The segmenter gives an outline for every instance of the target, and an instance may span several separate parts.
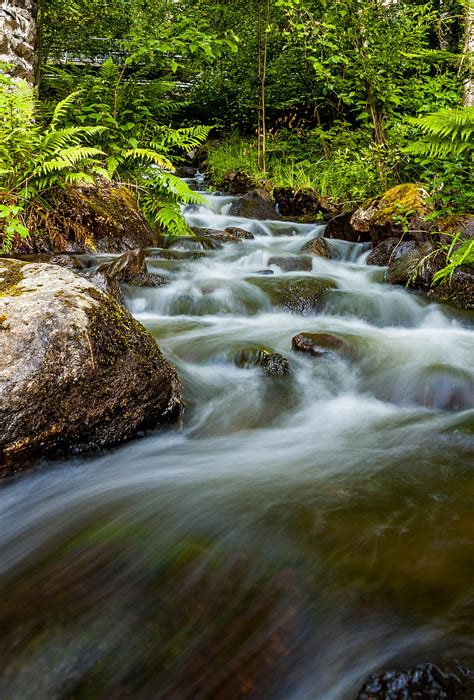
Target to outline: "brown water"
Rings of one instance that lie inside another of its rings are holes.
[[[167,276],[171,284],[161,289],[127,289],[129,309],[151,330],[182,376],[188,407],[182,430],[150,435],[103,455],[47,465],[30,474],[4,484],[0,494],[0,647],[2,700],[69,698],[253,698],[351,700],[372,671],[456,658],[474,668],[474,410],[474,333],[472,319],[383,282],[383,270],[365,266],[366,248],[330,240],[336,260],[314,259],[312,272],[261,274],[272,255],[295,255],[305,240],[323,233],[322,227],[234,219],[225,213],[233,199],[212,196],[208,208],[186,211],[190,223],[222,229],[233,224],[254,231],[255,239],[178,261],[149,259],[150,270]],[[337,283],[320,313],[301,317],[274,306],[271,291],[287,277],[319,276]],[[335,332],[355,348],[351,361],[333,355],[317,360],[291,351],[291,337],[302,331]],[[242,346],[263,343],[288,358],[293,372],[287,377],[266,377],[258,367],[238,368],[232,359]]]

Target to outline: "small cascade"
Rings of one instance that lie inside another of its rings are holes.
[[[237,198],[203,191],[202,177],[187,181],[207,202],[183,209],[188,225],[221,231],[237,226],[255,237],[209,249],[201,244],[149,251],[148,268],[168,281],[159,288],[124,287],[126,305],[156,338],[165,355],[175,363],[184,386],[186,412],[181,430],[150,434],[105,454],[65,460],[3,485],[0,530],[2,698],[88,697],[98,686],[102,697],[184,698],[197,697],[316,698],[320,700],[353,700],[366,677],[382,668],[403,668],[452,654],[474,669],[472,523],[474,495],[474,326],[471,318],[385,281],[383,268],[367,266],[368,245],[326,240],[332,259],[308,255],[302,248],[311,238],[324,237],[324,225],[275,220],[261,221],[232,216],[230,209]],[[298,352],[294,337],[314,338],[318,352]]]

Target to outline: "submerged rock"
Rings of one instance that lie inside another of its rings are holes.
[[[234,359],[237,366],[242,367],[247,367],[258,366],[262,367],[266,375],[271,376],[283,376],[290,373],[290,367],[287,359],[280,354],[274,352],[270,349],[259,345],[244,348],[237,353]]]
[[[309,254],[327,259],[331,259],[332,257],[329,247],[322,237],[317,237],[312,239],[304,244],[301,249],[301,252]]]
[[[349,356],[353,354],[352,348],[347,342],[332,334],[322,333],[301,333],[292,338],[292,350],[309,354],[314,357],[321,357],[325,355],[329,352],[337,351]]]
[[[328,280],[321,280],[310,278],[305,278],[296,281],[289,285],[285,296],[284,303],[287,309],[295,313],[302,314],[306,314],[311,313],[321,308],[325,296],[328,290],[335,287],[335,283]]]
[[[98,448],[117,444],[132,437],[139,431],[177,422],[182,408],[180,384],[174,367],[167,362],[150,334],[117,302],[99,290],[89,281],[65,269],[49,264],[26,264],[19,261],[1,259],[0,264],[0,337],[2,348],[0,355],[0,462],[4,473],[21,466],[22,462],[59,451]]]
[[[242,239],[242,236],[237,236],[227,229],[223,231],[221,230],[197,227],[193,227],[193,231],[195,232],[197,236],[211,239],[219,244],[228,243],[240,243]]]
[[[400,671],[388,671],[372,675],[358,693],[356,700],[450,700],[457,697],[464,698],[473,697],[474,685],[474,674],[462,666],[437,665],[430,663],[417,665],[413,668]],[[468,695],[464,695],[465,691],[470,691]]]
[[[268,261],[268,265],[279,267],[283,272],[306,271],[312,271],[312,259],[308,256],[271,256]]]
[[[169,250],[180,249],[186,251],[192,251],[215,250],[222,247],[222,243],[208,236],[202,236],[197,235],[193,236],[177,236],[169,237],[163,241]]]
[[[263,220],[275,220],[280,218],[275,209],[275,202],[265,188],[257,188],[246,194],[237,201],[232,204],[230,215],[252,219]]]

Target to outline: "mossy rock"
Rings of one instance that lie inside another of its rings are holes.
[[[350,219],[350,226],[355,233],[362,234],[369,234],[374,246],[389,238],[403,236],[419,240],[428,240],[432,224],[425,221],[425,217],[432,212],[433,208],[429,200],[429,193],[417,183],[406,183],[392,188],[381,195],[367,202],[353,213]]]
[[[262,274],[258,276],[246,278],[248,282],[256,286],[267,294],[273,304],[277,306],[286,306],[287,299],[295,299],[299,291],[301,298],[305,295],[310,295],[312,290],[314,299],[318,298],[322,304],[327,293],[332,289],[336,288],[337,284],[332,280],[322,278],[305,276],[303,277],[281,276]]]
[[[289,311],[304,315],[309,314],[321,309],[328,291],[336,287],[335,283],[331,281],[311,278],[305,278],[294,282],[290,284],[285,295],[284,304]]]
[[[2,351],[0,367],[0,473],[12,472],[28,461],[50,454],[111,446],[132,438],[138,432],[179,420],[182,405],[179,379],[174,368],[166,361],[149,332],[135,320],[123,306],[82,277],[58,266],[43,264],[29,264],[13,260],[0,260],[0,274],[3,280],[0,302],[0,316],[8,319],[0,328]]]

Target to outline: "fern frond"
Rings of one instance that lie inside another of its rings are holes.
[[[146,148],[135,148],[127,150],[123,154],[123,158],[129,158],[135,160],[141,160],[145,162],[152,163],[162,168],[165,168],[170,170],[174,170],[174,167],[169,159],[152,149]]]
[[[444,109],[418,118],[407,118],[407,121],[417,127],[423,134],[424,138],[409,145],[405,151],[414,155],[437,157],[457,156],[472,151],[474,144],[474,107],[465,107],[458,109]]]
[[[50,129],[55,129],[56,125],[63,119],[72,105],[76,100],[81,91],[77,91],[72,93],[67,96],[57,104],[54,110],[52,118],[50,124]]]

